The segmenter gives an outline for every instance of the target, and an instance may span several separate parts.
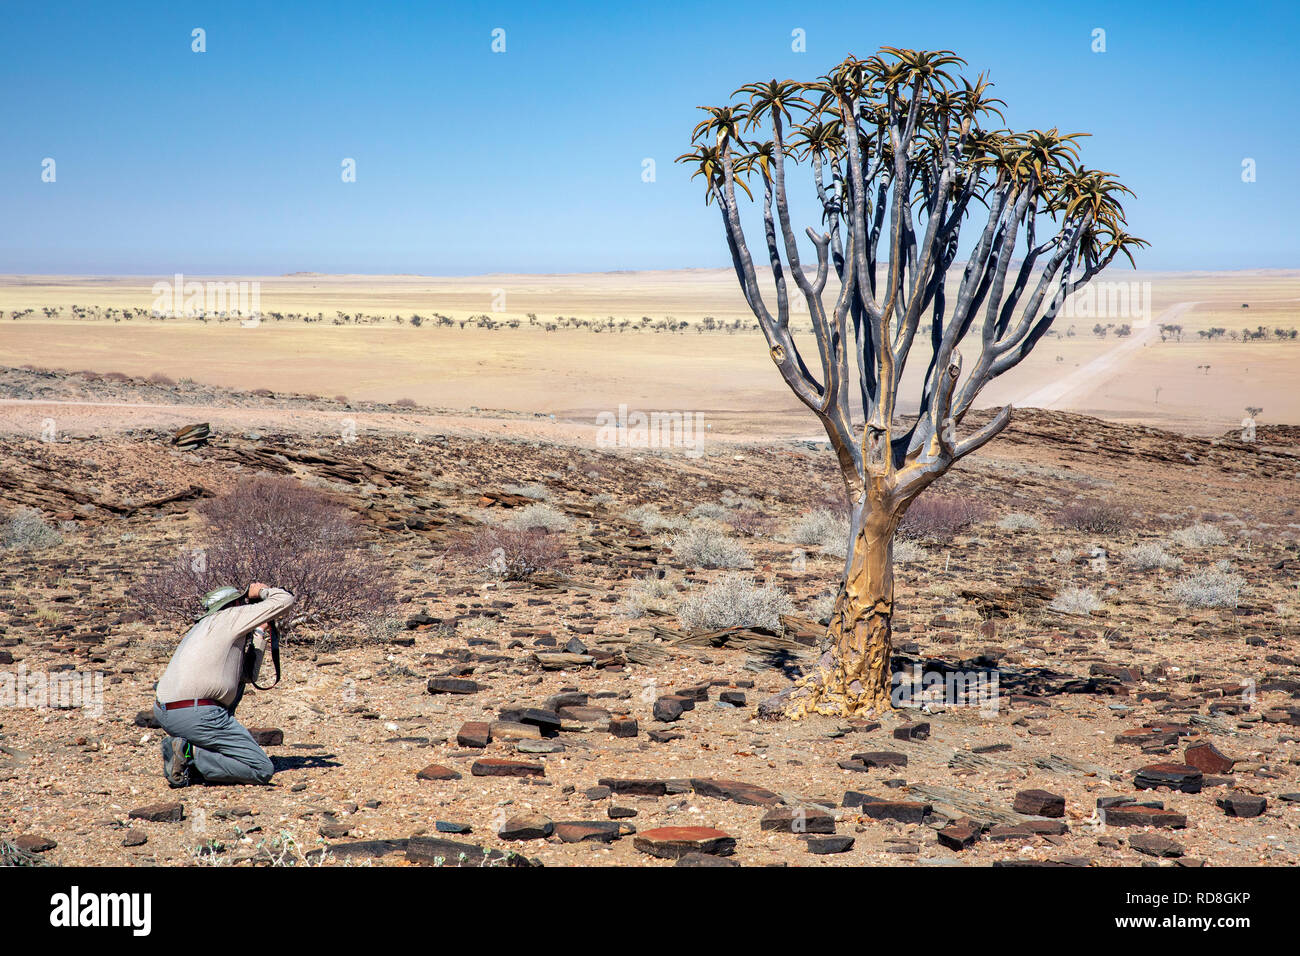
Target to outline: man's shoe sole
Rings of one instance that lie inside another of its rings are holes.
[[[168,736],[163,739],[161,746],[164,768],[164,775],[170,787],[177,788],[188,786],[190,782],[185,766],[183,754],[186,744],[184,738],[175,738]]]

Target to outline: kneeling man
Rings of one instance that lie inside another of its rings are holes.
[[[293,605],[293,595],[282,589],[254,582],[246,591],[230,586],[216,589],[203,597],[204,616],[186,633],[157,685],[154,717],[167,733],[162,743],[164,773],[171,787],[183,787],[195,782],[268,784],[274,772],[272,761],[233,715],[247,683],[256,682],[268,641],[270,622]]]

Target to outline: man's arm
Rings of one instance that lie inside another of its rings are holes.
[[[255,584],[250,589],[250,596],[254,603],[227,609],[220,613],[226,618],[221,621],[222,627],[227,627],[235,635],[241,635],[259,625],[276,617],[290,607],[294,602],[294,596],[284,589]]]

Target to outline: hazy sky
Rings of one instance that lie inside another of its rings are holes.
[[[3,0],[0,64],[0,273],[273,274],[295,271],[441,274],[714,267],[729,264],[719,219],[685,169],[671,161],[687,148],[699,104],[721,102],[744,82],[772,78],[815,79],[849,52],[865,57],[883,45],[954,49],[976,71],[990,71],[1012,127],[1089,131],[1083,159],[1118,175],[1138,193],[1128,204],[1131,231],[1153,242],[1138,263],[1150,269],[1300,267],[1300,130],[1293,72],[1300,40],[1300,15],[1293,3],[997,3],[543,3],[226,2],[216,3],[21,3]],[[192,29],[206,30],[206,53],[192,52]],[[491,51],[493,29],[505,29],[505,53]],[[806,53],[791,51],[794,29],[806,31]],[[1256,161],[1256,182],[1241,181],[1245,158]],[[645,158],[656,160],[656,181],[641,181]],[[356,182],[342,182],[342,163],[355,160]],[[1091,51],[1096,28],[1105,29],[1105,53]],[[41,181],[46,158],[55,160],[55,182]]]

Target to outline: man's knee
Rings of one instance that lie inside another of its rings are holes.
[[[259,760],[254,763],[252,767],[254,778],[257,783],[265,785],[269,783],[275,771],[274,765],[269,757],[264,753],[262,753]]]

